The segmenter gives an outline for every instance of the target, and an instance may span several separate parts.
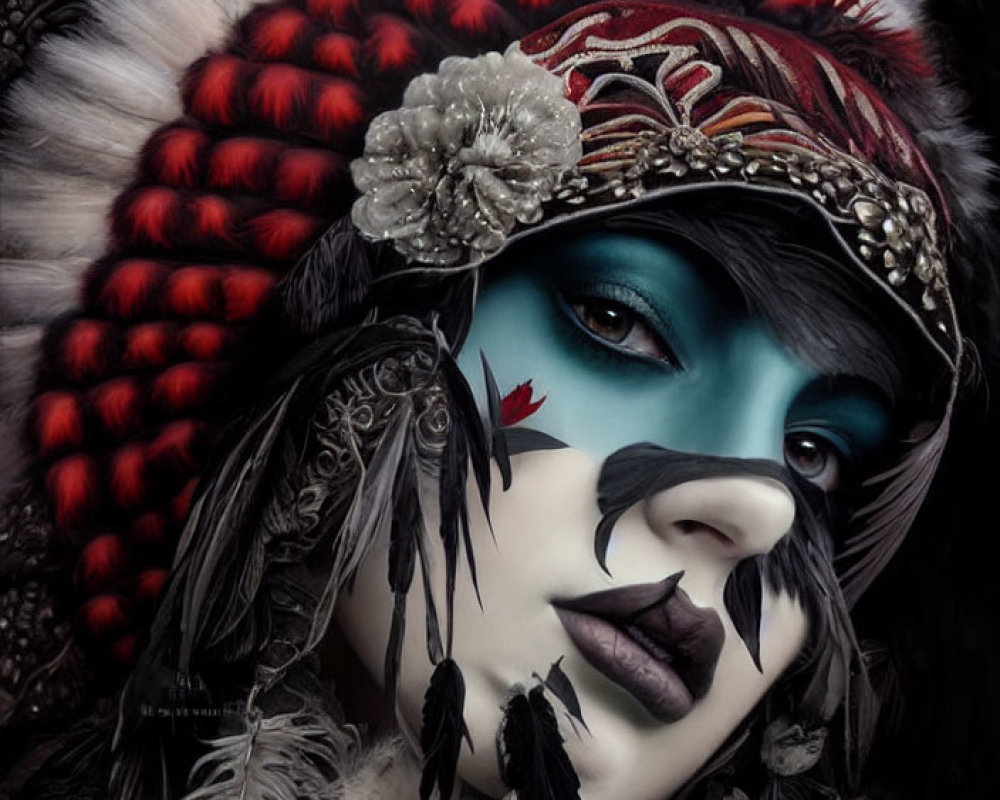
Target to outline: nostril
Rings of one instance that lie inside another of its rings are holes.
[[[715,527],[693,519],[683,519],[674,523],[677,529],[686,534],[707,534],[721,543],[728,546],[734,545],[732,538],[728,536],[719,529]]]

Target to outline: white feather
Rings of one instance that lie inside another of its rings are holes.
[[[71,257],[66,259],[45,261],[12,260],[0,259],[0,329],[15,325],[45,322],[70,311],[77,305],[80,275],[90,263],[88,259],[80,257]]]
[[[106,244],[108,211],[116,195],[133,179],[138,152],[157,127],[181,115],[179,82],[189,64],[209,50],[224,45],[233,22],[258,3],[249,0],[98,0],[92,8],[92,19],[73,37],[56,37],[41,45],[33,56],[33,70],[13,87],[7,102],[7,129],[0,147],[0,241],[15,243],[28,259],[67,255],[98,256]]]
[[[42,326],[24,326],[7,330],[0,331],[0,419],[18,411],[24,405],[34,386],[39,348],[43,331]]]
[[[106,235],[106,217],[117,192],[113,184],[70,175],[12,166],[4,170],[0,190],[0,215],[2,222],[0,237],[21,255],[34,260],[78,256],[98,258],[104,250]]]
[[[193,765],[190,778],[192,790],[183,800],[317,800],[330,797],[330,776],[345,749],[357,739],[322,713],[304,711],[264,717],[255,711],[253,716],[241,719],[242,731],[207,741],[210,750]]]
[[[866,15],[876,15],[883,20],[882,27],[901,30],[911,30],[917,26],[917,18],[915,6],[915,0],[870,0],[865,6]]]
[[[264,4],[257,0],[150,0],[141,3],[134,0],[99,0],[96,7],[103,29],[121,41],[126,43],[136,52],[155,60],[179,73],[208,50],[218,48],[224,44],[232,24],[255,6]]]

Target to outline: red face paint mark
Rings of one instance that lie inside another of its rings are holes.
[[[533,400],[533,391],[530,379],[519,385],[502,399],[500,409],[500,423],[501,427],[511,426],[525,419],[535,413],[541,407],[547,396],[543,396],[537,400]]]

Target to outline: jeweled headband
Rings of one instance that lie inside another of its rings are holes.
[[[353,164],[354,181],[363,194],[353,208],[353,221],[369,239],[388,240],[411,261],[443,268],[477,264],[529,231],[570,219],[705,187],[730,186],[803,198],[820,213],[850,259],[903,307],[954,370],[960,356],[960,340],[943,256],[947,210],[940,188],[908,129],[867,81],[820,46],[786,30],[676,3],[609,2],[586,6],[512,45],[505,55],[445,59],[437,73],[416,78],[407,89],[401,108],[378,116],[369,129],[364,156]]]

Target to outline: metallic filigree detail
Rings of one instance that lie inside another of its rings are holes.
[[[425,474],[435,475],[445,446],[450,419],[442,381],[437,371],[436,353],[429,348],[418,348],[402,357],[388,357],[345,379],[339,387],[325,398],[310,424],[305,456],[289,452],[288,468],[276,485],[274,495],[264,514],[263,528],[269,540],[278,541],[289,558],[310,550],[321,531],[323,519],[342,517],[353,496],[354,488],[391,421],[404,403],[410,404],[414,417],[412,432],[420,466]]]
[[[62,572],[50,554],[49,543],[54,528],[44,501],[32,490],[26,488],[15,493],[8,504],[0,508],[0,727],[41,725],[72,714],[80,708],[89,682],[83,655],[73,640],[71,622],[57,614],[58,605],[52,585],[63,581]]]
[[[75,24],[86,14],[87,3],[76,0],[0,0],[0,87],[0,91],[24,69],[29,55],[42,36],[50,32]]]
[[[710,137],[693,127],[680,126],[665,134],[646,130],[629,143],[619,143],[615,160],[584,161],[566,177],[556,193],[556,200],[571,207],[613,204],[638,198],[669,186],[739,184],[773,187],[809,197],[838,226],[852,231],[847,240],[854,254],[900,294],[917,286],[920,307],[942,334],[951,335],[950,299],[945,261],[939,244],[935,213],[925,191],[888,178],[872,166],[831,149],[826,156],[794,147],[783,150],[748,146],[740,133]]]

